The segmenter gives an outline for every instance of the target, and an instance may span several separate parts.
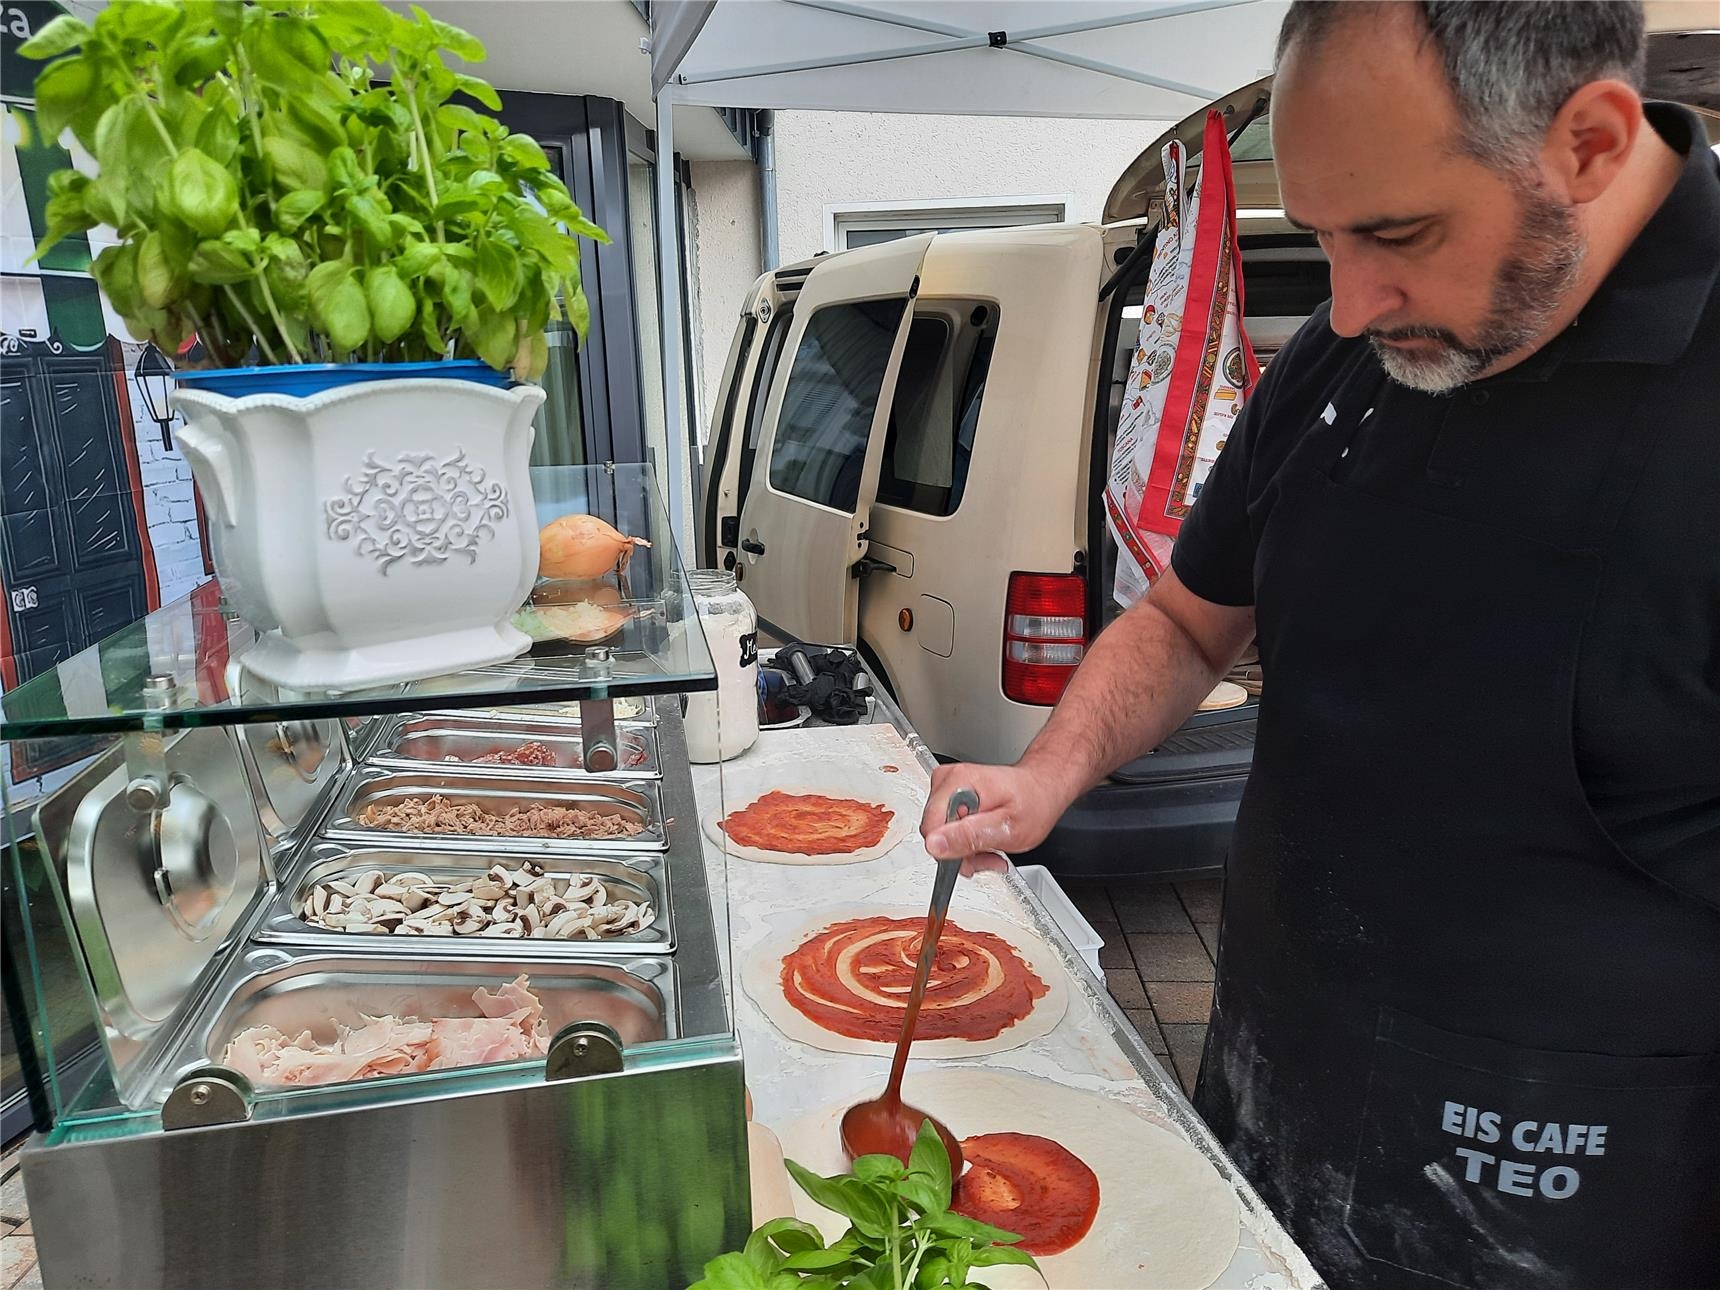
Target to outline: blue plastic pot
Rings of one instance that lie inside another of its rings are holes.
[[[462,380],[498,388],[508,388],[514,383],[509,373],[497,371],[479,359],[460,359],[416,362],[369,362],[338,364],[309,364],[180,371],[175,374],[176,382],[182,386],[236,399],[258,394],[277,394],[307,398],[331,389],[362,382],[425,378]]]

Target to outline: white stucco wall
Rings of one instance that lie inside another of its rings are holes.
[[[862,203],[980,198],[1001,200],[1052,196],[1066,199],[1066,217],[1074,222],[1097,219],[1116,176],[1169,124],[1129,121],[804,112],[777,113],[779,215],[782,253],[785,263],[834,248],[826,243],[826,208]]]
[[[699,384],[700,442],[706,441],[727,354],[742,300],[761,269],[759,171],[752,162],[692,162],[692,224],[695,243],[691,259],[696,277],[696,314],[690,312],[689,321],[698,328],[695,350],[700,371],[693,375]]]
[[[782,111],[776,114],[779,231],[782,262],[793,262],[834,248],[827,240],[828,211],[852,205],[978,199],[1005,202],[1053,198],[1066,204],[1065,218],[1078,222],[1099,219],[1105,196],[1124,168],[1172,124],[1165,122]],[[694,163],[691,168],[695,190],[703,433],[707,433],[738,308],[747,287],[760,271],[758,173],[752,163]]]

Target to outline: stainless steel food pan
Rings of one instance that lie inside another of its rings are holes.
[[[385,875],[419,871],[439,881],[459,881],[482,874],[496,863],[514,867],[531,857],[488,850],[460,851],[399,847],[355,847],[324,841],[311,844],[289,881],[282,883],[256,936],[259,941],[312,945],[342,953],[355,951],[424,956],[448,954],[486,958],[508,958],[527,953],[558,958],[668,953],[674,948],[673,919],[663,857],[643,854],[628,861],[590,856],[545,858],[546,876],[564,879],[577,872],[595,875],[613,895],[636,902],[649,901],[656,913],[655,921],[645,931],[602,939],[507,939],[448,935],[426,936],[363,935],[321,927],[303,920],[302,912],[314,886],[329,880],[380,869]]]
[[[545,1034],[550,1037],[570,1022],[596,1020],[613,1028],[627,1048],[677,1036],[673,962],[644,956],[602,963],[551,961],[525,954],[506,959],[454,960],[438,957],[370,958],[312,950],[257,946],[241,955],[209,1006],[201,1010],[178,1047],[161,1089],[164,1097],[177,1074],[202,1062],[219,1062],[232,1038],[250,1027],[270,1025],[292,1038],[306,1031],[321,1044],[338,1040],[337,1026],[362,1027],[368,1018],[392,1016],[405,1020],[481,1016],[473,997],[479,987],[492,991],[523,974],[544,1007]]]
[[[611,772],[591,772],[584,769],[583,744],[578,723],[547,721],[507,721],[451,715],[410,716],[395,724],[372,749],[369,759],[373,764],[424,769],[427,763],[449,771],[564,778],[569,772],[611,779],[657,779],[662,774],[654,732],[647,726],[616,726],[620,766]],[[479,764],[479,758],[514,752],[528,743],[540,744],[554,755],[554,764],[547,767]]]
[[[609,781],[583,777],[577,781],[440,771],[404,771],[372,767],[354,775],[328,815],[323,835],[391,846],[409,838],[452,849],[563,856],[586,855],[630,855],[665,851],[667,845],[659,785],[650,781]],[[558,806],[623,817],[644,825],[642,831],[626,838],[556,838],[443,833],[410,833],[365,825],[359,819],[368,806],[438,796],[456,805],[472,805],[496,816],[535,806]]]
[[[472,715],[505,720],[549,720],[578,721],[580,709],[577,698],[553,702],[504,707],[482,707],[452,710],[439,710],[434,714]],[[653,697],[633,695],[613,698],[616,721],[655,725],[658,720]]]

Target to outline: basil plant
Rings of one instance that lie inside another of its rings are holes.
[[[65,169],[52,176],[42,254],[64,236],[107,224],[120,239],[97,256],[92,272],[133,335],[173,354],[195,333],[217,365],[478,358],[523,380],[539,377],[547,364],[546,326],[554,309],[584,338],[590,315],[580,282],[577,236],[609,240],[578,208],[537,143],[456,99],[501,109],[490,84],[449,67],[445,54],[469,64],[486,56],[479,40],[413,6],[410,18],[371,0],[242,3],[238,0],[116,0],[89,24],[70,16],[57,17],[21,48],[23,54],[48,61],[35,82],[37,113],[46,137],[69,128],[96,163],[94,174]]]

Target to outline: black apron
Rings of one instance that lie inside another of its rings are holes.
[[[1413,400],[1364,356],[1339,383],[1333,405],[1295,447],[1259,542],[1255,577],[1264,687],[1256,751],[1227,873],[1216,999],[1196,1100],[1200,1112],[1323,1274],[1336,1286],[1638,1288],[1720,1286],[1720,910],[1638,869],[1594,816],[1574,760],[1573,707],[1578,653],[1598,582],[1599,550],[1616,524],[1653,434],[1631,415],[1637,369],[1610,367],[1602,378],[1495,387],[1494,424],[1460,433],[1490,396],[1480,388],[1454,397],[1428,476],[1460,492],[1465,475],[1490,469],[1485,435],[1510,432],[1499,399],[1571,401],[1572,453],[1543,463],[1522,510],[1546,523],[1499,525],[1471,510],[1384,499],[1347,482],[1343,459],[1358,434],[1389,433],[1393,399]]]

